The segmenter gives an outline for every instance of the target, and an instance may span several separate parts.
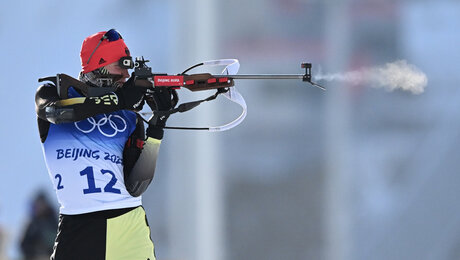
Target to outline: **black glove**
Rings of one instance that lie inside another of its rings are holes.
[[[139,111],[141,110],[144,104],[145,88],[135,86],[134,75],[133,73],[132,76],[119,88],[115,92],[118,98],[119,104],[122,109],[132,110]]]
[[[163,129],[169,116],[167,112],[172,109],[176,106],[178,102],[178,98],[176,90],[170,88],[156,87],[151,91],[146,94],[145,100],[149,106],[152,110],[153,114],[149,121],[149,126],[146,132],[147,136],[152,137],[158,139],[162,139],[163,135]],[[161,113],[165,112],[167,113]]]

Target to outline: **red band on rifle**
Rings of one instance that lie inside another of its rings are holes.
[[[154,86],[167,86],[178,87],[183,86],[183,76],[154,76]]]

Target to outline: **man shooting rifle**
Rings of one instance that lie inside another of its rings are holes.
[[[145,89],[135,87],[134,76],[129,76],[128,69],[133,67],[129,50],[120,34],[116,30],[112,29],[91,35],[84,40],[80,53],[82,69],[78,79],[86,85],[96,89],[101,89],[101,95],[87,95],[82,89],[70,86],[62,94],[56,86],[60,84],[58,78],[46,78],[56,84],[48,83],[38,87],[35,99],[39,133],[47,166],[60,206],[59,226],[53,253],[51,259],[133,259],[155,259],[154,248],[142,203],[141,195],[146,190],[153,178],[160,146],[167,117],[156,118],[150,122],[146,130],[140,117],[136,112],[142,108],[145,102],[154,111],[166,111],[175,107],[177,100],[173,98],[175,89],[159,88],[146,94]]]

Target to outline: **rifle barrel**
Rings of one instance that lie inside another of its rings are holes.
[[[217,78],[228,77],[235,79],[303,79],[304,75],[300,74],[238,74],[236,75],[212,75],[212,76]]]
[[[235,75],[212,75],[213,77],[220,78],[229,77],[235,79],[301,79],[305,82],[304,76],[305,78],[305,75],[299,74],[239,74]],[[324,87],[314,82],[308,80],[307,82],[308,82],[314,86],[319,88],[323,90],[327,90]]]

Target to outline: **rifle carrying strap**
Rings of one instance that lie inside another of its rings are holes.
[[[168,111],[152,111],[153,115],[151,120],[151,124],[154,124],[157,120],[163,116],[168,116],[175,113],[180,112],[185,112],[191,110],[199,105],[204,102],[209,101],[216,99],[219,94],[223,94],[227,99],[240,105],[243,110],[239,117],[231,122],[221,126],[209,127],[176,127],[166,126],[161,128],[167,129],[190,130],[204,130],[212,132],[216,132],[225,131],[237,126],[244,120],[247,114],[247,108],[245,100],[235,87],[231,87],[229,88],[225,88],[217,89],[216,93],[213,95],[201,100],[184,103],[175,108]],[[145,122],[149,124],[149,122],[142,117]]]
[[[204,99],[183,103],[172,109],[164,111],[154,110],[152,112],[152,118],[148,121],[144,119],[144,121],[150,124],[155,124],[158,120],[160,118],[164,117],[168,117],[173,114],[178,112],[182,113],[190,110],[196,107],[202,103],[216,99],[219,94],[225,93],[229,90],[224,88],[219,88],[214,95],[212,95]],[[199,128],[177,127],[166,127],[166,126],[162,128],[169,129],[179,129],[202,130],[208,130],[208,128]]]

